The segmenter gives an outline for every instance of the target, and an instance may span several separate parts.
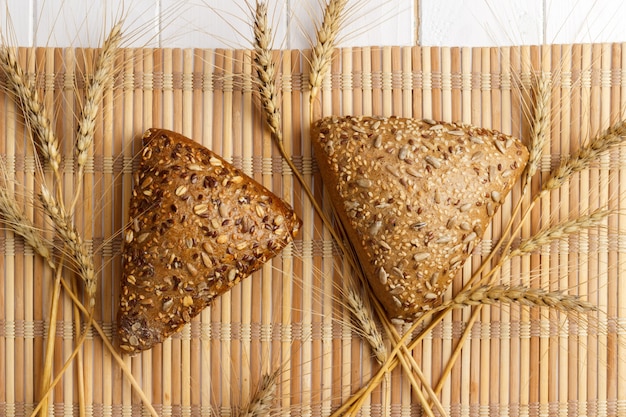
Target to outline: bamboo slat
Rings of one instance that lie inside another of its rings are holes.
[[[99,288],[95,318],[110,338],[115,335],[123,228],[127,222],[133,170],[143,130],[153,126],[176,130],[213,149],[292,204],[304,222],[299,238],[278,257],[213,304],[180,333],[150,351],[124,361],[160,415],[236,415],[254,394],[263,376],[279,369],[274,414],[328,416],[379,370],[367,343],[361,340],[342,297],[352,270],[342,259],[327,230],[270,139],[256,98],[251,50],[129,49],[120,51],[114,83],[105,91],[76,216],[78,229],[93,248]],[[439,400],[449,415],[626,415],[626,270],[624,237],[626,233],[626,151],[622,148],[603,156],[592,168],[573,177],[567,185],[539,200],[520,236],[527,237],[551,224],[585,214],[603,205],[620,212],[602,226],[505,263],[496,281],[579,295],[600,307],[599,313],[581,314],[509,305],[483,306],[475,322],[468,323],[473,310],[468,308],[450,313],[411,353],[433,387],[440,382]],[[490,48],[380,47],[347,48],[335,51],[330,73],[313,105],[314,115],[392,115],[472,123],[518,136],[528,144],[533,83],[541,73],[550,78],[550,140],[531,188],[536,192],[554,167],[599,131],[626,117],[626,55],[624,43]],[[28,415],[39,400],[53,275],[49,267],[7,228],[0,229],[0,415]],[[87,79],[93,70],[94,49],[21,48],[18,61],[34,79],[54,117],[53,126],[62,143],[65,199],[70,202],[75,193],[74,136]],[[139,415],[148,412],[96,332],[91,331],[81,351],[83,362],[73,364],[53,391],[48,408],[51,415],[77,415],[83,393],[86,415]],[[328,214],[331,207],[313,157],[309,135],[308,51],[275,52],[285,148]],[[49,222],[27,201],[38,192],[40,180],[52,181],[51,172],[40,173],[20,110],[3,89],[0,105],[0,161],[6,170],[7,186],[29,218],[52,240]],[[419,402],[403,370],[397,368],[362,406],[362,416],[423,415]],[[522,190],[517,185],[494,218],[481,243],[447,292],[448,299],[458,292],[499,239]],[[58,311],[53,376],[59,372],[82,329],[77,328],[72,301],[64,296]],[[469,336],[448,376],[440,379],[465,330]]]

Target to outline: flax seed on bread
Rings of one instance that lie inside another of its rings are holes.
[[[130,354],[148,349],[178,331],[213,300],[259,268],[290,242],[302,224],[291,208],[274,194],[214,153],[193,141],[173,132],[159,129],[149,129],[143,136],[144,146],[139,167],[135,174],[133,192],[130,205],[130,227],[125,231],[120,309],[118,316],[118,332],[120,348]]]

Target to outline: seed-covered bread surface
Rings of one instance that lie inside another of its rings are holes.
[[[493,216],[525,167],[528,157],[528,149],[517,139],[493,130],[460,124],[392,117],[328,117],[315,123],[311,132],[315,153],[323,178],[340,218],[344,224],[373,290],[392,318],[410,322],[438,302],[458,270],[479,243]]]
[[[213,300],[259,268],[289,243],[296,234],[301,224],[291,207],[254,180],[211,151],[182,135],[162,129],[149,129],[143,136],[144,145],[139,166],[134,175],[134,186],[130,204],[130,221],[124,237],[123,272],[118,327],[119,345],[124,352],[133,353],[148,349],[178,331]]]

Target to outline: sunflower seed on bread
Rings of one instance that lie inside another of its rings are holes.
[[[258,183],[208,149],[174,132],[158,129],[149,129],[143,136],[144,145],[139,166],[134,175],[134,187],[130,204],[130,221],[124,237],[123,266],[120,308],[118,315],[118,334],[120,348],[125,352],[133,354],[150,348],[178,331],[213,300],[262,266],[293,239],[301,224],[291,207]]]
[[[523,170],[528,158],[528,150],[519,140],[495,131],[467,125],[403,118],[329,117],[315,123],[312,132],[313,145],[322,176],[337,212],[357,253],[374,293],[384,306],[390,318],[411,321],[438,302],[458,270],[479,243],[493,215]]]

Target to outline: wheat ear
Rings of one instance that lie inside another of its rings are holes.
[[[571,235],[599,225],[610,215],[615,212],[611,210],[598,209],[588,215],[582,216],[575,219],[566,221],[541,231],[529,238],[522,241],[519,246],[510,253],[507,258],[518,256],[531,253],[542,247],[550,244],[558,240],[564,239]]]
[[[23,213],[20,209],[15,200],[5,188],[0,188],[0,216],[5,224],[15,233],[23,238],[26,244],[33,248],[34,251],[41,256],[52,269],[56,269],[56,265],[53,260],[51,252],[48,246],[35,226]]]
[[[607,129],[604,133],[598,136],[574,153],[562,161],[560,165],[545,183],[542,188],[542,191],[548,191],[560,188],[573,174],[585,170],[602,155],[612,149],[624,143],[626,139],[626,121],[622,121]]]
[[[89,298],[89,305],[91,309],[95,304],[95,294],[96,290],[95,273],[90,250],[84,242],[75,227],[70,217],[63,208],[57,202],[46,186],[42,186],[40,198],[44,211],[52,221],[56,231],[63,240],[65,245],[78,268],[80,277],[84,282],[86,291]]]
[[[272,40],[272,34],[267,22],[267,4],[261,0],[256,3],[254,26],[254,47],[255,53],[254,62],[254,66],[259,82],[259,93],[264,111],[266,122],[275,140],[282,144],[282,136],[281,119],[278,101],[278,95],[275,81],[276,73],[276,68],[272,56],[271,48]]]
[[[59,173],[61,158],[58,139],[52,130],[50,120],[47,116],[46,109],[33,82],[24,72],[18,64],[14,50],[3,43],[0,47],[0,67],[7,77],[9,89],[16,97],[22,108],[26,120],[33,132],[36,140],[35,141],[41,154],[48,162],[54,173],[57,180],[60,180],[60,173]]]
[[[316,43],[313,48],[311,62],[311,71],[309,81],[311,91],[310,102],[313,102],[319,91],[323,80],[329,72],[332,56],[339,30],[344,19],[344,10],[348,0],[330,0],[325,7],[323,19],[322,23],[316,31]]]
[[[257,389],[254,394],[250,399],[248,404],[241,408],[240,417],[251,417],[266,416],[270,413],[272,404],[276,396],[277,385],[278,377],[280,373],[280,367],[270,374],[264,374]]]
[[[350,285],[346,291],[347,308],[351,312],[363,338],[369,343],[375,358],[379,364],[383,364],[387,360],[388,354],[387,350],[384,344],[382,336],[369,308],[368,309],[359,293]]]
[[[541,73],[534,88],[535,96],[530,129],[529,157],[525,172],[523,184],[525,190],[529,189],[526,186],[537,171],[539,167],[544,146],[548,142],[550,131],[550,98],[551,94],[550,79],[546,74]]]
[[[271,58],[270,44],[271,40],[271,32],[267,25],[267,5],[263,2],[258,2],[254,15],[254,37],[253,46],[255,50],[255,57],[253,64],[257,77],[256,81],[259,85],[259,93],[266,123],[270,130],[272,138],[276,145],[282,158],[287,164],[305,192],[315,211],[320,217],[343,252],[346,253],[346,249],[342,242],[341,238],[333,227],[333,224],[318,203],[308,184],[287,153],[283,144],[283,139],[277,92],[275,81],[275,65]]]
[[[121,33],[122,22],[118,22],[111,30],[103,45],[97,60],[94,74],[87,87],[86,98],[82,110],[81,118],[78,123],[78,130],[76,144],[76,159],[78,172],[77,173],[78,182],[76,190],[80,191],[83,178],[84,169],[88,156],[88,150],[92,145],[94,137],[96,119],[100,103],[105,89],[112,77],[116,52],[122,39],[122,31]],[[79,192],[77,192],[72,203],[69,213],[72,214],[79,198]]]
[[[519,303],[523,305],[534,307],[548,307],[565,312],[584,312],[597,311],[597,307],[589,302],[582,300],[576,296],[565,294],[561,292],[550,292],[542,289],[519,286],[513,286],[493,285],[491,286],[482,286],[468,291],[464,291],[458,294],[450,303],[451,308],[458,308],[468,306],[489,304],[504,303],[508,304]]]

